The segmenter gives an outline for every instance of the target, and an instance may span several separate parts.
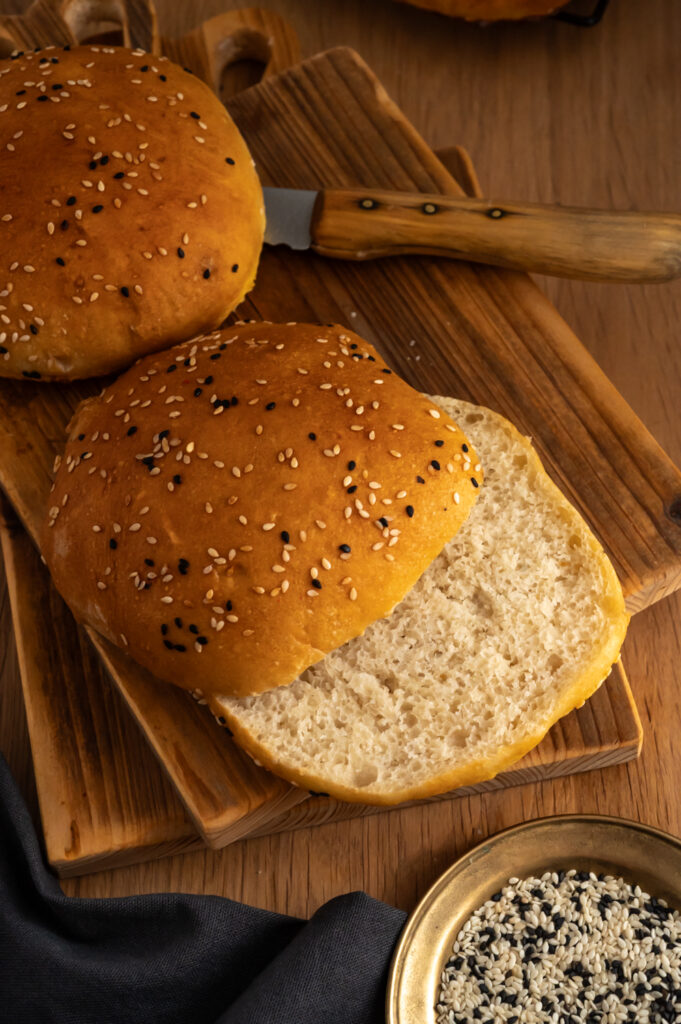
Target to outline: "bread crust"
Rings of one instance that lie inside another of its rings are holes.
[[[0,240],[5,262],[4,276],[0,276],[0,375],[41,380],[82,378],[120,370],[141,356],[220,325],[253,285],[264,234],[264,207],[261,187],[250,155],[233,121],[214,93],[202,82],[167,59],[137,50],[100,46],[51,48],[0,61],[0,181]]]
[[[78,618],[102,633],[160,678],[185,687],[245,696],[293,681],[303,670],[386,614],[399,602],[463,523],[478,494],[483,472],[467,439],[450,418],[391,371],[372,346],[341,326],[259,324],[234,326],[142,360],[97,397],[81,404],[70,425],[64,458],[58,468],[44,529],[42,551],[58,588]]]
[[[343,801],[387,806],[429,797],[491,779],[509,768],[540,742],[554,723],[587,700],[607,677],[618,658],[629,620],[620,584],[613,568],[603,549],[581,517],[546,473],[532,444],[508,420],[486,409],[486,414],[495,418],[514,442],[525,450],[530,468],[555,503],[555,508],[591,552],[602,577],[603,586],[601,601],[610,628],[592,658],[574,666],[572,683],[562,689],[550,712],[542,720],[532,723],[516,742],[502,746],[489,758],[477,760],[412,785],[384,792],[370,786],[357,788],[337,783],[331,775],[299,770],[294,764],[281,762],[243,723],[230,707],[213,695],[208,695],[208,704],[215,717],[227,724],[237,743],[259,763],[299,787],[326,794]],[[434,396],[435,403],[447,401]]]

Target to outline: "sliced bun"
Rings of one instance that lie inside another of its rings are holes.
[[[0,376],[46,379],[89,377],[121,369],[140,356],[219,325],[253,285],[264,233],[264,212],[261,187],[245,143],[220,101],[206,85],[163,57],[104,45],[27,52],[0,62],[0,122],[3,144],[0,150],[0,237],[5,269],[0,281]]]
[[[236,740],[262,764],[296,784],[349,801],[388,804],[429,796],[493,777],[536,745],[555,721],[588,698],[608,674],[619,653],[628,622],[620,586],[610,562],[587,526],[545,473],[530,443],[507,421],[491,411],[447,398],[434,399],[461,426],[475,445],[486,471],[484,488],[466,523],[395,610],[306,672],[292,684],[249,699],[209,698],[212,711],[233,731]]]
[[[264,324],[235,326],[144,359],[76,412],[50,501],[42,549],[57,586],[77,616],[108,637],[161,678],[181,686],[246,695],[293,681],[300,672],[392,610],[465,520],[483,481],[477,456],[453,421],[389,370],[371,346],[340,326]]]

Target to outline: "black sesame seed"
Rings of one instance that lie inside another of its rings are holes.
[[[444,445],[444,441],[442,440],[436,440],[434,443],[434,445],[438,447],[442,447]]]
[[[198,388],[195,388],[193,393],[194,397],[199,397],[202,393],[202,388],[200,387],[196,387]]]
[[[285,531],[281,531],[280,536],[283,542],[286,544],[290,543],[290,536],[288,532],[288,531],[283,530]]]
[[[166,636],[168,632],[168,628],[167,624],[162,624],[161,627],[161,631],[162,635]]]
[[[129,293],[129,288],[126,286],[122,286],[120,290],[121,294],[125,297],[129,297],[130,291]]]
[[[476,479],[472,477],[471,478],[471,482],[473,486],[473,487],[477,488],[480,486],[479,485]]]
[[[469,450],[468,446],[466,444],[462,444],[461,447],[463,452],[467,453]]]
[[[232,157],[227,157],[226,159],[225,157],[225,162],[230,165],[234,165],[235,163],[234,159],[230,158]]]
[[[213,377],[214,376],[210,375],[204,379],[203,383],[206,384],[212,384],[213,382]]]
[[[23,376],[29,379],[41,379],[41,374],[37,371],[22,371]]]
[[[436,460],[431,460],[430,464],[435,470],[439,471],[441,467],[439,462]]]
[[[226,610],[228,611],[232,611],[233,605],[231,600],[226,601]]]
[[[78,440],[81,441],[85,439],[85,433],[80,433],[77,437]]]
[[[186,652],[186,646],[183,644],[174,644],[174,649],[179,652]]]
[[[167,76],[163,74],[161,74],[160,73],[159,78],[161,81],[166,82],[167,80]]]
[[[414,514],[414,509],[412,505],[407,505],[405,509],[407,516],[411,518]]]
[[[166,428],[165,430],[160,431],[158,436],[160,440],[162,440],[168,437],[170,433],[170,430]]]
[[[308,435],[308,438],[313,441],[315,441],[317,436],[314,432],[310,432]]]
[[[114,180],[115,179],[121,179],[125,177],[125,172],[121,171],[117,172],[113,175]]]
[[[191,117],[198,120],[200,119],[200,115],[197,112],[193,111],[191,112],[190,113],[190,117]]]
[[[198,628],[195,624],[190,624],[189,627],[189,631],[193,634],[197,635],[199,631]]]
[[[392,372],[390,369],[384,368],[381,372],[388,375],[392,373]]]
[[[33,335],[37,335],[39,333],[39,329],[38,328],[35,324],[31,323],[29,326],[30,331]]]
[[[103,209],[103,205],[99,204],[98,204],[92,207],[92,213],[96,214],[102,211]]]
[[[186,575],[190,564],[185,558],[180,558],[178,562],[178,570],[181,575]]]
[[[179,246],[177,249],[177,254],[180,259],[182,259],[185,257],[185,253],[183,249]]]
[[[62,231],[64,231],[68,229],[69,224],[68,220],[64,219],[60,224],[60,227]]]
[[[387,528],[389,524],[388,525],[388,520],[383,516],[379,518],[378,522],[385,528]]]
[[[210,356],[210,360],[214,361],[220,359],[221,357],[221,352],[216,352],[218,353],[214,353]]]
[[[174,622],[177,628],[183,628],[183,623],[181,618],[179,617],[175,617]]]
[[[170,640],[166,639],[164,639],[163,643],[166,648],[170,650],[174,650],[174,645]]]
[[[136,426],[132,426],[128,429],[127,434],[127,436],[132,436],[137,432],[138,428]]]
[[[235,264],[232,265],[231,270],[234,273],[238,272],[239,268],[239,265],[235,263]]]
[[[106,155],[100,158],[99,162],[101,166],[105,166],[107,165],[109,161],[109,157]]]
[[[357,489],[357,485],[352,485],[347,488],[347,494],[351,494],[355,493]]]
[[[177,363],[171,363],[167,368],[166,372],[169,373],[176,371],[177,367]]]
[[[231,406],[235,407],[234,406],[238,405],[238,400],[237,396],[232,396],[231,401]]]
[[[70,206],[74,205],[76,202],[76,197],[74,196],[69,196],[66,201],[65,205]]]
[[[21,96],[26,94],[26,90],[24,89],[18,91],[14,94],[17,96]]]
[[[63,258],[59,257],[57,257],[55,261],[58,265],[63,266],[61,267],[65,266],[65,262]]]
[[[208,644],[208,640],[205,636],[201,635],[199,637],[198,635],[196,642],[201,645],[203,646],[207,644]]]
[[[314,579],[310,582],[312,582],[312,586],[316,589],[321,590],[322,588],[322,584],[320,580],[318,579]]]
[[[276,402],[269,402],[265,407],[266,411],[270,411],[274,409],[276,406]]]
[[[47,95],[41,95],[37,97],[37,101],[40,102],[47,102],[49,98]]]
[[[203,278],[205,279],[209,279],[211,275],[211,273],[210,269],[206,268],[203,272]]]
[[[9,351],[8,350],[5,346],[0,345],[0,354],[5,354]]]
[[[425,482],[425,481],[421,476],[417,475],[416,479],[417,483],[422,484],[426,483]]]
[[[149,65],[144,65],[139,69],[143,72],[147,72],[149,69]]]
[[[350,553],[351,551],[351,546],[348,544],[344,543],[339,545],[339,550],[344,553]]]
[[[117,542],[114,538],[110,538],[109,541],[109,545],[110,549],[115,550],[118,546]]]
[[[175,474],[172,479],[174,484],[179,485],[182,483],[182,479],[180,474]]]
[[[145,558],[144,561],[147,566],[152,567],[156,564],[155,563],[153,559],[149,558]]]
[[[347,467],[350,472],[356,468],[356,461],[352,460],[348,462]]]
[[[59,83],[56,83],[51,86],[52,91],[58,91],[63,88],[63,84]]]
[[[90,170],[94,170],[96,169],[98,165],[96,160],[91,160],[88,165]]]

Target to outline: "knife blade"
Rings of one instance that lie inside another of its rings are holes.
[[[301,250],[310,249],[325,257],[350,260],[363,260],[393,255],[420,254],[443,256],[542,274],[598,281],[663,282],[681,275],[681,215],[669,213],[601,210],[383,190],[349,188],[309,190],[265,187],[266,243]]]

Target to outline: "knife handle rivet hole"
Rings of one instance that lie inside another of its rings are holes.
[[[432,203],[426,203],[422,205],[421,209],[424,214],[431,215],[438,213],[439,208],[436,204]]]
[[[370,198],[364,198],[360,200],[358,204],[361,209],[368,210],[372,210],[378,207],[379,203],[375,200]]]
[[[490,208],[487,213],[488,217],[495,219],[500,219],[505,215],[505,211],[499,208]]]

